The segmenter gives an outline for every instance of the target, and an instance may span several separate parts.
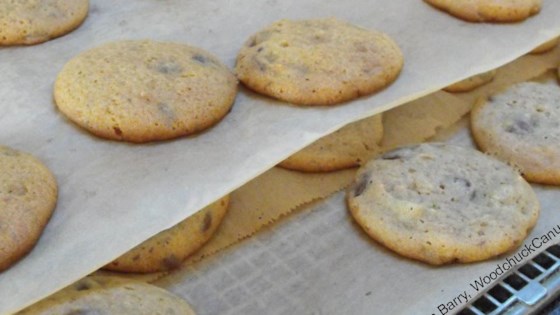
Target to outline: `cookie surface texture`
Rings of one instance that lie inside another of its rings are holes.
[[[423,0],[426,2],[461,19],[471,22],[516,22],[521,21],[539,12],[542,5],[542,0]]]
[[[348,191],[347,200],[351,213],[360,226],[374,239],[400,255],[436,265],[453,262],[472,262],[490,258],[515,248],[522,242],[536,222],[539,212],[538,200],[530,185],[508,165],[472,149],[442,144],[433,143],[399,148],[371,161],[359,170],[354,184]]]
[[[87,15],[89,7],[89,0],[22,0],[12,1],[8,0],[6,1],[0,1],[0,45],[24,45],[37,44],[61,36],[70,32],[76,28],[83,22]]]
[[[186,219],[177,225],[167,230],[161,232],[139,245],[104,267],[103,269],[124,272],[146,273],[169,270],[179,267],[182,262],[189,256],[205,244],[213,235],[222,221],[227,211],[229,202],[229,197],[224,197]]]
[[[137,281],[115,277],[99,276],[93,276],[82,279],[47,298],[21,311],[17,315],[70,315],[81,314],[112,315],[116,314],[129,315],[194,315],[195,313],[186,301],[158,287],[145,283]]]
[[[379,114],[353,123],[344,127],[337,131],[318,140],[290,157],[279,164],[281,167],[294,170],[308,172],[327,172],[350,168],[358,166],[364,161],[369,160],[370,156],[379,150],[378,145],[383,136],[382,114]]]
[[[491,96],[488,100],[479,102],[474,107],[471,116],[471,130],[477,144],[482,150],[518,167],[526,179],[533,182],[560,185],[560,88],[556,82],[541,83],[533,82],[524,82],[510,87],[500,93]]]
[[[0,145],[0,271],[9,267],[31,250],[39,238],[55,207],[57,198],[57,184],[53,175],[42,162],[28,154],[14,150]]]
[[[339,103],[378,91],[390,84],[396,79],[403,65],[403,55],[395,42],[383,33],[362,28],[333,18],[309,20],[279,20],[251,37],[239,52],[236,65],[237,76],[246,86],[258,92],[281,100],[299,105],[330,105]]]
[[[201,49],[177,43],[146,41],[122,41],[110,43],[94,48],[79,55],[67,63],[59,74],[55,83],[54,95],[57,106],[68,118],[97,136],[110,139],[134,142],[143,142],[170,139],[204,130],[217,123],[229,112],[237,92],[237,81],[228,68],[212,55]]]
[[[491,71],[480,74],[466,79],[453,84],[443,89],[448,92],[455,93],[467,92],[473,90],[478,87],[490,82],[493,80],[497,72],[496,70],[491,70]]]

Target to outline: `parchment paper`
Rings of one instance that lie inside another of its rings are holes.
[[[353,179],[356,169],[325,173],[304,173],[286,170],[276,167],[269,170],[233,192],[229,212],[217,233],[204,247],[185,261],[182,268],[185,268],[242,240],[251,236],[264,227],[274,222],[283,216],[289,215],[297,208],[316,200],[323,199],[348,186]],[[535,56],[524,56],[497,69],[496,80],[484,87],[465,93],[456,94],[440,91],[428,95],[383,113],[384,134],[382,145],[360,157],[363,162],[381,153],[398,146],[422,142],[436,135],[442,137],[444,132],[457,132],[449,129],[470,111],[474,100],[509,85],[537,77],[558,66],[560,59],[560,47],[548,53]],[[152,281],[159,278],[164,274],[136,275],[137,280]],[[360,133],[355,137],[362,137]]]
[[[240,186],[314,140],[341,127],[348,122],[382,111],[434,91],[453,82],[507,63],[560,33],[559,1],[545,0],[541,14],[522,23],[505,25],[468,24],[433,9],[421,1],[403,0],[355,0],[351,3],[338,1],[253,1],[153,0],[125,1],[93,0],[88,20],[78,30],[62,38],[36,46],[0,49],[0,96],[2,112],[0,119],[0,143],[29,152],[44,160],[56,175],[60,186],[58,207],[38,245],[25,259],[0,275],[0,314],[13,312],[57,290],[103,265],[157,232],[170,227],[214,200]],[[275,20],[282,18],[303,18],[335,16],[366,27],[379,29],[393,36],[404,52],[406,64],[400,77],[391,87],[374,96],[332,108],[293,108],[244,91],[238,97],[232,112],[217,126],[198,136],[147,145],[132,145],[97,139],[76,127],[55,110],[52,100],[52,84],[56,75],[66,61],[80,52],[110,40],[146,38],[184,42],[212,51],[232,67],[236,52],[249,35]]]
[[[468,111],[473,100],[510,85],[540,76],[550,69],[557,67],[560,59],[560,48],[540,56],[524,56],[511,63],[499,68],[496,78],[492,83],[468,93],[452,94],[442,91],[434,93],[384,113],[384,123],[385,133],[383,142],[386,146],[381,151],[396,146],[421,142],[435,134],[436,130],[441,130],[433,141],[445,141],[455,135],[467,144],[465,131],[468,127],[468,119],[464,119],[460,123],[450,126]],[[190,299],[193,304],[199,307],[201,314],[216,314],[216,307],[222,305],[219,301],[229,297],[231,288],[227,286],[222,290],[223,278],[236,273],[234,265],[240,265],[241,256],[252,256],[260,254],[261,246],[240,244],[234,251],[241,251],[242,255],[235,255],[233,261],[228,259],[230,252],[216,259],[226,259],[225,264],[209,262],[210,267],[205,266],[206,262],[197,265],[193,264],[201,259],[200,255],[188,261],[182,269],[171,274],[157,283],[172,288],[184,296]],[[278,176],[271,170],[252,181],[233,194],[248,193],[253,189],[256,193],[260,185],[256,182],[267,182],[267,187],[277,187],[269,190],[278,190],[279,194],[266,197],[268,211],[278,216],[292,211],[283,200],[290,194],[291,182],[297,183],[299,179],[288,176]],[[410,273],[409,268],[414,268],[417,263],[411,262],[410,266],[405,263],[391,264],[370,271],[367,264],[358,267],[361,272],[367,273],[374,272],[383,274]],[[221,288],[211,294],[218,297],[210,303],[193,292],[199,288],[200,283],[191,283],[193,277],[205,279],[207,286]],[[294,305],[300,304],[314,294],[337,295],[343,290],[351,290],[347,287],[337,288],[310,287],[304,296],[294,301]],[[273,304],[264,310],[254,306],[254,301],[237,309],[238,304],[244,304],[239,301],[234,303],[233,313],[244,313],[247,306],[249,314],[258,313],[278,313],[280,304]],[[270,268],[257,266],[247,277],[254,278],[250,283],[263,283],[264,276],[273,283],[283,283],[284,279],[277,279],[267,273]],[[271,247],[270,252],[274,252],[274,243],[278,241],[271,238],[282,239],[283,227],[272,227],[281,231],[269,237],[263,247]],[[333,181],[338,181],[338,190],[346,187],[348,179],[329,175],[323,175],[331,186]],[[287,224],[313,224],[302,215],[298,215],[295,219],[289,219]],[[443,301],[440,295],[435,294],[423,304],[431,306],[438,305]],[[455,266],[450,267],[455,269],[450,278],[442,278],[441,282],[455,283],[455,278],[461,271]],[[313,265],[319,265],[329,258],[307,256]],[[267,290],[256,292],[255,300],[266,300]],[[238,221],[236,231],[242,234],[249,225]],[[318,304],[308,303],[309,310],[317,312],[324,307]],[[417,296],[410,295],[411,300],[426,299],[422,292],[414,291]],[[384,283],[367,283],[371,285],[384,285],[393,286],[393,279],[389,277]],[[317,190],[305,190],[309,199],[319,196]],[[247,210],[252,212],[259,208],[258,203],[247,203]],[[472,275],[472,268],[464,267],[465,277]],[[361,249],[360,242],[346,244],[355,247],[354,251]],[[390,309],[390,314],[397,314],[403,310],[401,308]],[[450,287],[448,291],[457,292],[463,286]],[[290,266],[290,260],[282,257],[277,259]],[[335,307],[335,311],[325,310],[326,314],[337,313],[340,307]],[[554,202],[554,198],[560,199],[558,191],[547,204]],[[555,222],[560,223],[560,216],[553,215]],[[302,311],[298,305],[291,312]],[[301,266],[293,270],[297,273],[302,271]],[[238,242],[232,237],[229,245]],[[333,274],[324,274],[323,277],[333,277]],[[300,211],[311,211],[309,206]],[[325,208],[324,202],[316,208]],[[304,279],[312,283],[317,279]],[[213,271],[216,267],[222,270],[217,272]],[[398,301],[387,301],[399,305]],[[443,271],[441,276],[445,276],[447,272]],[[337,202],[336,206],[345,206]],[[310,227],[301,227],[302,231]],[[318,250],[310,247],[309,251]],[[338,300],[339,304],[347,301]],[[255,222],[248,219],[246,223]],[[383,250],[381,255],[389,252]],[[243,249],[248,245],[251,249]],[[354,252],[348,256],[353,258]],[[201,267],[204,271],[199,275]],[[248,287],[242,285],[241,290]],[[238,285],[234,290],[240,290]],[[325,203],[330,204],[332,199]],[[409,283],[413,286],[419,284]],[[316,174],[312,180],[316,180]],[[548,212],[555,209],[547,209]],[[448,267],[437,267],[443,269]],[[474,291],[471,296],[475,296]]]
[[[192,303],[198,315],[231,314],[352,314],[356,315],[385,314],[399,315],[442,314],[438,309],[439,304],[446,304],[464,292],[473,300],[492,285],[486,285],[477,292],[471,285],[480,277],[486,276],[511,257],[523,250],[524,245],[495,259],[474,264],[459,264],[435,267],[400,257],[394,254],[369,238],[347,213],[344,192],[340,192],[325,201],[291,216],[232,248],[161,279],[155,283],[181,296]],[[525,241],[529,245],[535,237],[541,237],[560,224],[558,205],[560,198],[560,188],[533,185],[543,208],[536,226]],[[475,148],[468,130],[468,120],[464,119],[451,128],[442,131],[437,140]],[[560,240],[559,236],[535,251],[522,261],[520,265]],[[457,313],[467,303],[461,303],[445,313],[449,315]]]

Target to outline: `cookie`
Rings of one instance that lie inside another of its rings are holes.
[[[0,1],[0,46],[5,45],[28,45],[41,43],[66,34],[77,28],[83,22],[87,15],[89,6],[89,0],[19,0],[15,1]]]
[[[167,230],[162,231],[105,266],[104,269],[113,271],[126,272],[144,273],[170,270],[179,267],[186,258],[200,248],[210,239],[217,229],[226,214],[230,198],[226,196],[189,217],[177,225]]]
[[[539,212],[539,203],[530,185],[510,166],[473,149],[437,143],[430,143],[404,147],[391,151],[368,163],[358,171],[355,182],[348,192],[347,200],[351,213],[360,226],[374,239],[400,255],[435,265],[454,262],[472,262],[491,258],[515,248],[522,242],[536,222]]]
[[[234,101],[237,91],[237,81],[232,73],[216,58],[204,50],[177,43],[148,41],[121,41],[110,43],[94,48],[79,55],[67,63],[58,76],[55,84],[54,95],[57,107],[72,121],[96,135],[108,139],[141,142],[170,139],[201,131],[217,123],[228,113]]]
[[[508,87],[503,91],[475,104],[471,116],[471,130],[477,144],[482,150],[518,167],[526,179],[531,182],[560,185],[560,88],[556,82],[541,83],[533,82],[525,82]]]
[[[142,282],[123,278],[102,276],[93,276],[82,279],[47,298],[17,313],[19,315],[76,315],[81,314],[110,315],[114,314],[131,315],[194,315],[195,313],[186,301],[158,287]]]
[[[530,52],[530,54],[539,54],[547,52],[553,50],[558,44],[560,40],[560,37],[557,37],[553,39],[549,41],[548,41],[537,47]]]
[[[471,77],[448,86],[444,90],[448,92],[455,93],[467,92],[473,90],[478,87],[490,82],[493,80],[497,72],[496,70],[492,70],[487,72]]]
[[[403,56],[397,44],[388,36],[380,32],[366,29],[333,18],[308,20],[280,20],[251,36],[239,52],[235,69],[238,77],[246,86],[258,92],[281,100],[299,105],[332,105],[373,93],[391,84],[398,76],[403,65]]]
[[[327,172],[345,169],[359,166],[363,161],[368,160],[370,156],[379,150],[378,145],[383,136],[382,114],[379,114],[348,125],[337,131],[318,140],[280,163],[279,166],[289,169],[306,172]]]
[[[0,146],[0,271],[9,267],[30,251],[38,240],[55,207],[57,199],[57,186],[55,178],[45,165],[35,158],[28,154]]]
[[[542,0],[423,0],[437,8],[447,12],[452,15],[467,21],[472,22],[516,22],[524,20],[540,11],[542,4]]]

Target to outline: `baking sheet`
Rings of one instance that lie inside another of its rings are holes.
[[[537,224],[525,241],[524,245],[495,259],[473,264],[458,264],[436,267],[404,258],[394,254],[369,238],[355,222],[347,211],[344,192],[340,192],[315,206],[290,217],[236,246],[160,280],[154,283],[188,300],[199,315],[236,314],[254,315],[263,314],[351,314],[355,315],[386,314],[396,315],[427,314],[454,314],[467,304],[464,299],[448,312],[438,310],[439,305],[451,302],[461,294],[466,294],[472,301],[479,293],[471,285],[474,281],[491,273],[508,258],[518,254],[536,237],[540,237],[559,225],[558,201],[560,197],[560,188],[533,185],[541,203],[542,211]],[[466,119],[453,129],[449,142],[460,145],[474,147],[468,129],[468,124]],[[519,266],[549,246],[560,241],[560,234],[520,262]]]
[[[0,49],[0,107],[0,143],[29,152],[41,158],[56,174],[60,186],[58,207],[38,245],[25,259],[0,275],[0,314],[13,312],[84,276],[156,233],[175,224],[214,200],[240,186],[307,144],[353,120],[373,114],[429,93],[453,82],[498,66],[512,60],[560,33],[560,22],[557,18],[560,1],[545,0],[543,12],[523,23],[504,25],[468,24],[433,9],[421,1],[404,0],[392,1],[355,0],[351,3],[336,1],[236,1],[170,0],[162,1],[144,0],[121,2],[105,0],[92,0],[90,14],[83,26],[69,35],[37,46]],[[52,85],[55,77],[66,61],[81,51],[111,40],[145,38],[183,42],[202,47],[216,54],[232,67],[236,52],[248,36],[273,21],[282,18],[303,18],[336,16],[362,26],[381,30],[391,35],[401,47],[405,56],[405,66],[399,79],[389,88],[374,96],[331,108],[295,108],[243,91],[238,97],[232,112],[217,126],[197,136],[146,145],[133,145],[97,139],[76,127],[55,110],[52,100]]]

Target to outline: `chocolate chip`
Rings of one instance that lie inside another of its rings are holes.
[[[471,187],[471,185],[472,185],[470,181],[464,178],[460,177],[454,177],[453,180],[454,183],[460,183],[467,187]]]
[[[161,62],[157,64],[156,68],[158,72],[165,74],[179,74],[183,71],[182,67],[178,64],[174,62]]]
[[[156,106],[158,106],[158,110],[162,113],[164,117],[170,121],[174,121],[175,119],[175,114],[172,108],[167,105],[168,104],[162,103],[160,103]]]
[[[114,128],[113,126],[114,133],[118,136],[122,136],[122,134],[123,134],[121,129],[120,128],[115,126]]]
[[[91,288],[89,284],[84,282],[81,282],[77,284],[75,288],[78,291],[82,291],[89,290]]]
[[[262,52],[264,49],[263,47],[259,47],[257,50],[258,53]]]
[[[381,156],[381,159],[386,160],[400,160],[407,159],[409,154],[412,152],[411,148],[407,147],[403,147],[403,148],[396,149],[386,153]]]
[[[266,64],[265,64],[257,59],[258,58],[254,58],[254,61],[258,67],[260,71],[265,72],[267,68]]]
[[[205,214],[205,215],[201,229],[202,232],[205,232],[209,230],[212,225],[212,216],[209,212]]]
[[[400,152],[390,152],[381,156],[381,159],[386,160],[395,160],[400,159],[403,157],[398,153]]]
[[[255,37],[252,37],[247,43],[246,45],[249,47],[253,47],[257,45],[257,42]]]
[[[209,60],[205,57],[199,54],[197,54],[193,56],[192,59],[202,64],[206,64],[208,61]]]
[[[174,269],[180,266],[182,262],[180,259],[179,259],[174,255],[170,255],[162,260],[162,265],[167,269]]]
[[[139,260],[140,256],[138,253],[137,255],[136,255],[131,259],[134,261],[135,261]]]
[[[526,134],[532,131],[532,125],[527,122],[523,120],[516,120],[513,125],[506,127],[506,132],[517,134]]]
[[[354,197],[357,197],[361,195],[365,190],[370,181],[370,176],[366,174],[367,175],[362,175],[362,176],[358,181],[354,188]]]

